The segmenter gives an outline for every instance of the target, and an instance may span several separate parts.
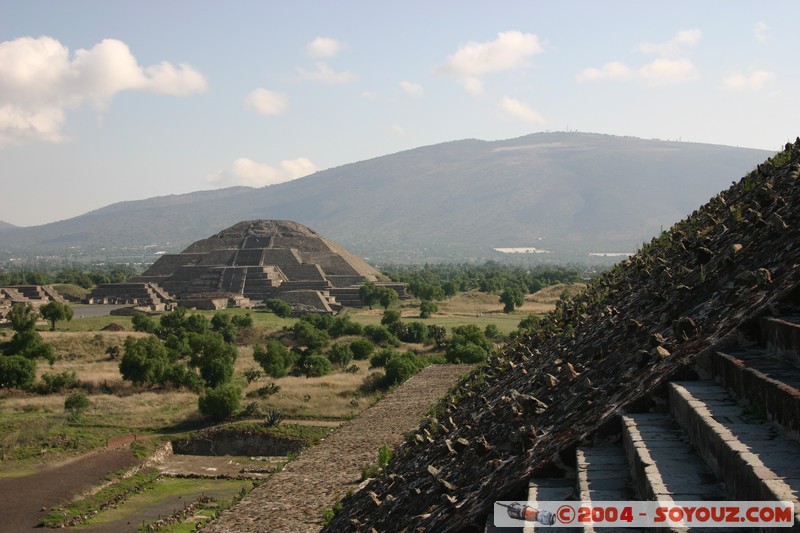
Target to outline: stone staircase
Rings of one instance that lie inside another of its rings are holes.
[[[562,466],[558,477],[535,476],[530,479],[527,501],[619,501],[640,500],[675,501],[793,501],[795,506],[795,524],[792,530],[800,530],[800,440],[798,434],[800,415],[800,318],[762,318],[755,329],[753,345],[714,354],[707,364],[707,379],[667,382],[664,393],[654,393],[652,405],[661,406],[641,413],[632,408],[618,416],[611,426],[594,435],[595,444],[577,445],[574,454],[574,465]],[[487,519],[486,532],[522,531],[522,528],[496,528],[491,514]],[[612,528],[596,528],[605,532]],[[619,531],[636,531],[628,528]]]

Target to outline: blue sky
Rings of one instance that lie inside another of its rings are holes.
[[[777,150],[800,134],[800,71],[796,59],[800,2],[792,1],[482,1],[141,1],[131,2],[0,0],[0,220],[27,227],[67,218],[116,202],[238,185],[266,186],[322,170],[411,148],[465,138],[497,140],[538,132],[571,130]]]

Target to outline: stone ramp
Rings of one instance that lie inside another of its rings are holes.
[[[202,530],[209,532],[301,532],[318,531],[322,528],[320,511],[332,507],[349,490],[355,491],[360,482],[361,468],[376,461],[379,447],[386,444],[394,448],[404,441],[404,433],[415,429],[430,407],[454,385],[459,377],[467,373],[471,367],[464,365],[434,365],[424,369],[367,410],[357,418],[345,424],[319,444],[304,451],[281,472],[271,477],[237,504]]]

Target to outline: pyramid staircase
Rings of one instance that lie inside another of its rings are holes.
[[[632,409],[619,415],[610,425],[594,434],[594,442],[578,445],[562,466],[557,477],[535,476],[530,479],[527,500],[533,502],[574,500],[583,502],[644,500],[671,501],[791,501],[795,504],[794,531],[800,531],[800,341],[800,318],[762,318],[753,332],[758,339],[752,345],[714,353],[707,367],[707,379],[668,382],[662,394],[654,393],[654,404],[663,407],[642,412]],[[493,515],[489,515],[485,531],[493,533],[545,530],[546,526],[522,528],[495,528]],[[560,531],[594,531],[590,525],[584,528],[559,528]],[[595,528],[601,531],[610,531],[614,528]],[[637,531],[629,527],[618,531]]]

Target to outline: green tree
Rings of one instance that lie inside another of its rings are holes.
[[[438,305],[434,302],[430,300],[423,300],[420,305],[420,318],[426,319],[431,317],[433,313],[438,312]]]
[[[71,307],[64,303],[56,301],[52,301],[42,305],[39,309],[40,315],[51,323],[51,331],[55,331],[56,323],[57,321],[62,320],[70,321],[73,317],[73,311]]]
[[[205,394],[199,397],[198,402],[198,408],[203,415],[214,420],[222,420],[228,418],[237,412],[240,408],[241,394],[241,389],[229,383],[218,387],[207,389]]]
[[[393,309],[386,309],[383,314],[381,320],[381,324],[387,326],[395,323],[400,321],[401,317],[400,311]]]
[[[71,420],[78,420],[84,412],[90,407],[90,401],[87,395],[80,390],[69,395],[65,400],[64,407],[68,414],[68,418]]]
[[[362,302],[369,307],[370,311],[372,308],[372,306],[380,300],[380,295],[378,291],[378,287],[372,281],[366,281],[359,289],[359,295]]]
[[[124,380],[130,381],[136,385],[154,385],[162,383],[169,364],[167,349],[157,338],[150,336],[138,338],[127,337],[124,344],[124,352],[119,365],[120,372]]]
[[[352,360],[354,356],[349,343],[337,343],[330,347],[328,354],[328,359],[334,364],[342,368],[346,367]]]
[[[445,355],[447,361],[451,363],[461,363],[470,364],[483,362],[492,350],[492,344],[478,326],[473,324],[469,324],[453,328],[451,339],[447,343]]]
[[[292,328],[293,335],[296,341],[300,345],[305,346],[312,350],[321,349],[328,345],[331,340],[327,331],[318,329],[308,321],[303,320],[299,320]]]
[[[30,303],[23,305],[13,305],[7,316],[15,332],[6,349],[7,355],[18,355],[32,359],[44,358],[52,365],[56,359],[55,351],[51,345],[45,341],[35,329],[39,314]]]
[[[374,344],[368,340],[361,338],[362,339],[357,339],[350,343],[350,348],[353,355],[354,359],[359,360],[364,360],[369,358],[375,348]]]
[[[322,355],[317,353],[311,353],[302,359],[300,365],[306,377],[320,377],[329,374],[332,370],[332,364],[329,359]]]
[[[17,332],[32,330],[35,330],[36,323],[38,319],[38,314],[30,303],[23,304],[17,304],[13,305],[7,316],[7,317],[11,324],[13,330]]]
[[[229,344],[221,334],[212,332],[201,335],[193,335],[189,341],[192,351],[190,358],[190,365],[198,369],[201,377],[208,387],[215,388],[229,382],[233,375],[237,352],[235,346]]]
[[[393,304],[398,301],[399,297],[398,293],[393,289],[389,287],[379,287],[378,289],[380,305],[386,310]]]
[[[34,384],[36,376],[36,361],[20,355],[0,355],[0,388],[27,388]]]
[[[292,309],[291,305],[284,301],[276,298],[264,300],[266,307],[278,317],[287,318],[292,315]]]
[[[266,374],[272,377],[277,378],[285,376],[296,361],[296,356],[277,340],[269,340],[265,348],[257,344],[253,348],[253,357],[263,369]]]
[[[140,312],[134,312],[132,319],[132,324],[134,331],[148,333],[155,333],[158,326],[156,322],[152,317]]]
[[[524,293],[517,287],[511,287],[503,290],[500,296],[500,302],[504,304],[503,312],[508,313],[513,312],[515,308],[520,307],[524,304]]]
[[[390,358],[386,364],[385,369],[385,378],[387,386],[392,386],[403,382],[421,370],[425,365],[424,359],[412,352],[406,352]]]

